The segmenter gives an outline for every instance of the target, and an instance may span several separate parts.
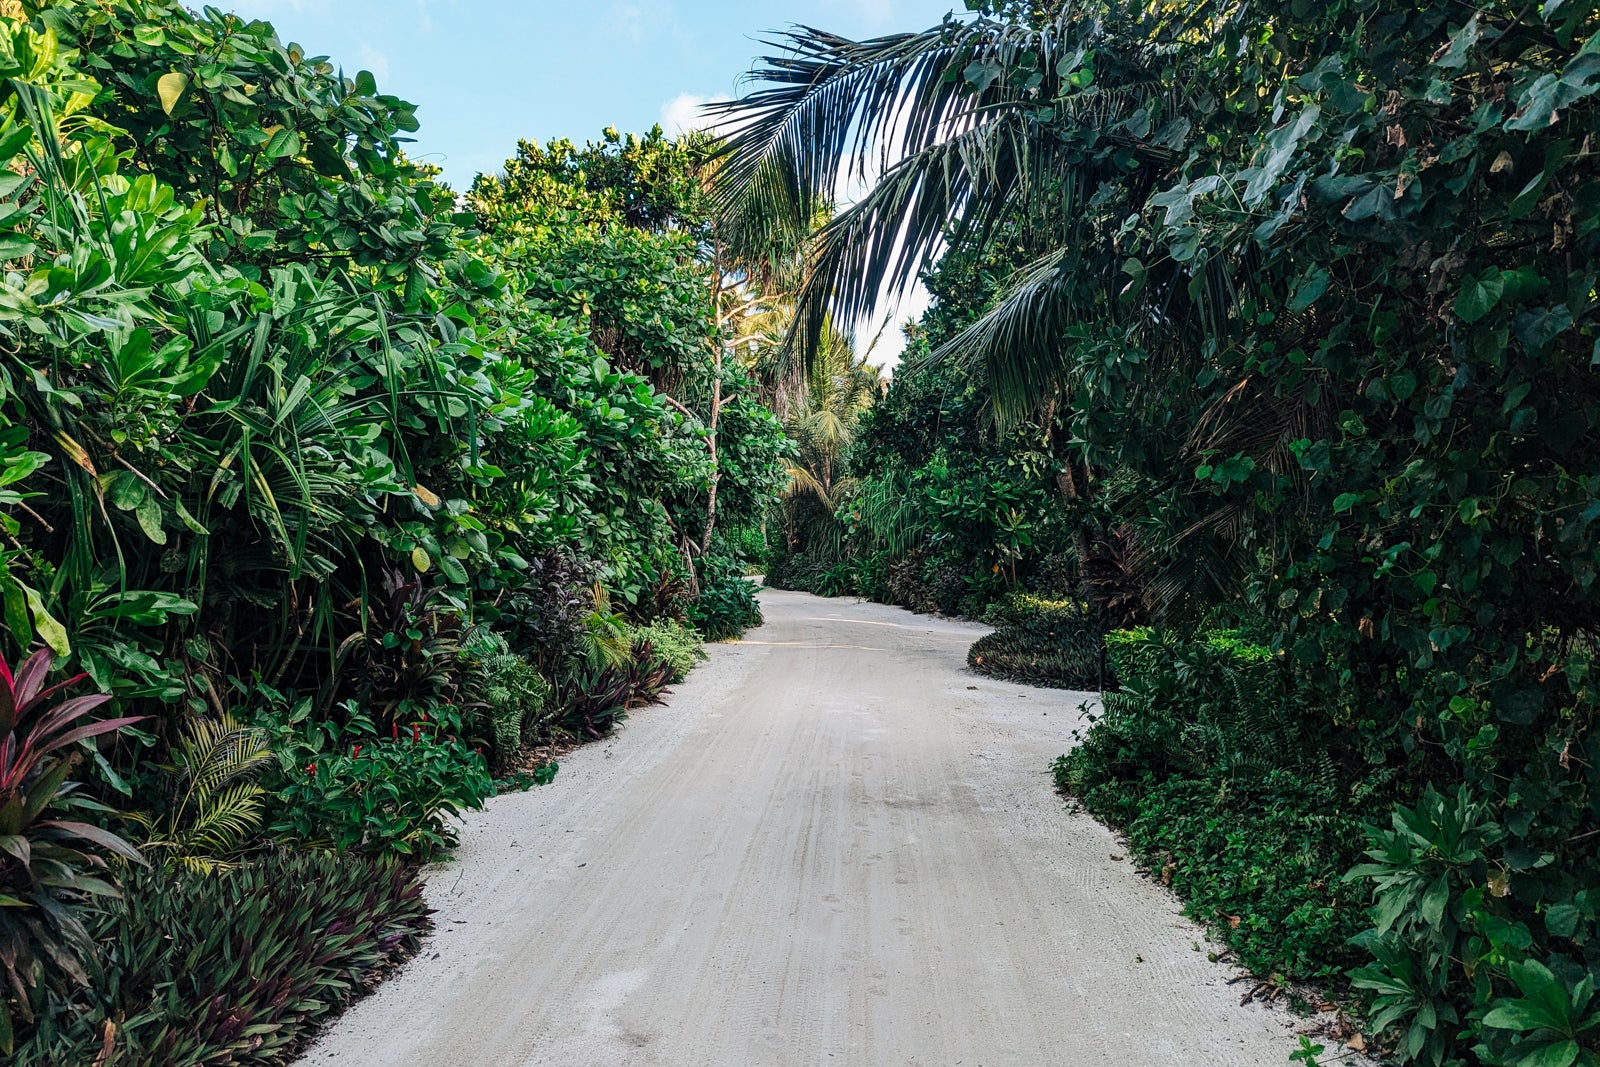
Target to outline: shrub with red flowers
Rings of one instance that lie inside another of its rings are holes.
[[[424,860],[455,843],[453,818],[465,810],[479,808],[495,789],[482,752],[461,737],[459,716],[449,706],[406,707],[384,732],[354,702],[343,705],[341,721],[314,719],[309,700],[268,715],[262,724],[272,736],[279,763],[273,833],[308,844]]]

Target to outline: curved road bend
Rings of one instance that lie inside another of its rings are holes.
[[[341,1018],[300,1062],[305,1067],[901,1067],[1283,1067],[1294,1044],[1292,1016],[1257,1006],[1241,1008],[1227,969],[1207,962],[1200,935],[1167,892],[1138,876],[1107,830],[1052,795],[1047,765],[1069,746],[1085,695],[1020,687],[966,674],[965,650],[984,628],[870,604],[764,591],[767,624],[740,642],[718,646],[665,707],[642,710],[611,739],[573,753],[552,786],[501,798],[468,819],[458,854],[428,877],[439,929],[416,960]]]

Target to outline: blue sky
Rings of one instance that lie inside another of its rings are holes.
[[[755,39],[765,32],[801,22],[856,37],[934,26],[959,0],[782,0],[763,4],[730,0],[249,0],[213,0],[248,16],[271,20],[283,38],[330,57],[349,72],[371,69],[382,89],[418,104],[422,127],[411,153],[441,165],[452,184],[463,189],[478,171],[494,170],[513,152],[517,139],[569,138],[580,143],[610,124],[628,132],[689,114],[698,100],[737,94],[739,79],[762,48]]]
[[[351,74],[363,68],[373,72],[381,89],[417,104],[421,127],[410,154],[440,165],[453,186],[464,190],[479,171],[497,171],[521,138],[542,141],[563,136],[581,144],[610,124],[624,131],[642,131],[659,122],[671,132],[692,119],[698,102],[739,94],[741,77],[764,48],[757,39],[771,31],[802,23],[848,36],[867,37],[934,26],[962,0],[779,0],[767,3],[727,0],[245,0],[211,0],[246,16],[271,20],[283,40],[299,43],[312,55],[325,54]],[[896,325],[920,314],[928,298],[920,284],[856,332],[862,349],[877,338],[871,361],[893,367],[904,344]]]

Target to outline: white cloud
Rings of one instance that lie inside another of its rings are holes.
[[[378,82],[381,90],[388,78],[389,72],[389,62],[386,54],[368,45],[362,45],[358,51],[358,57],[362,68],[370,71]]]
[[[894,21],[894,0],[827,0],[826,7],[835,9],[842,8],[852,13],[868,25],[874,28],[886,26]]]
[[[671,26],[672,19],[670,7],[659,0],[614,0],[610,8],[609,27],[633,44],[638,45]]]
[[[701,108],[708,103],[729,99],[723,95],[710,97],[684,92],[661,107],[660,120],[663,130],[673,138],[691,131],[704,128],[710,124],[710,119],[702,114]]]

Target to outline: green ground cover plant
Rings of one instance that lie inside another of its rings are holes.
[[[1108,634],[1108,657],[1122,688],[1103,695],[1103,709],[1074,750],[1054,763],[1055,783],[1097,817],[1125,833],[1137,857],[1184,898],[1191,914],[1214,929],[1254,973],[1289,981],[1342,982],[1342,974],[1361,959],[1350,941],[1366,927],[1371,890],[1344,877],[1360,861],[1364,821],[1379,814],[1398,783],[1342,779],[1332,753],[1350,739],[1322,730],[1303,713],[1303,699],[1281,657],[1231,631],[1211,632],[1186,640],[1145,628]]]
[[[1076,600],[1053,600],[1025,594],[1014,594],[988,608],[983,619],[997,628],[970,647],[966,661],[974,671],[989,676],[1048,687],[1087,690],[1102,690],[1113,680],[1104,651],[1104,632],[1086,603]]]
[[[118,1067],[168,1067],[211,1063],[278,1064],[287,1062],[316,1025],[363,991],[385,970],[413,954],[431,925],[414,868],[354,853],[270,852],[232,870],[194,879],[176,871],[149,870],[125,879],[121,899],[83,913],[97,949],[91,981],[42,1018],[39,1027],[13,1051],[17,1067],[94,1063],[109,1048]]]

